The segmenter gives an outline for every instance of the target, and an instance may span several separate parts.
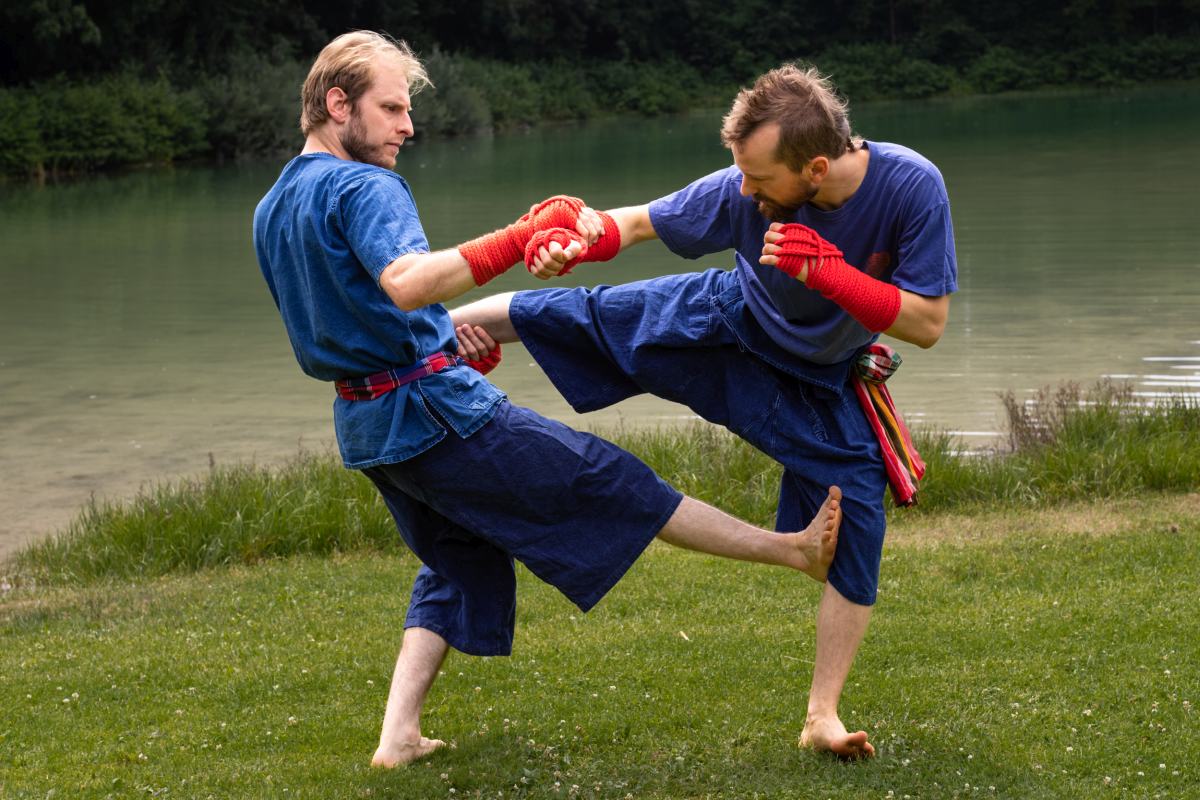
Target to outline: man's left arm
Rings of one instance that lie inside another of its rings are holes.
[[[901,289],[894,284],[871,277],[846,262],[841,251],[810,228],[798,223],[773,223],[766,233],[760,263],[775,267],[806,284],[840,306],[869,330],[915,344],[923,348],[932,347],[941,337],[948,316],[949,295],[930,297]]]

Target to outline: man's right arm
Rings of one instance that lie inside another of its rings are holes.
[[[445,302],[461,295],[477,286],[477,272],[458,248],[429,253],[421,252],[404,254],[389,264],[380,275],[379,285],[397,307],[406,312],[435,303]],[[532,271],[535,277],[545,280],[558,274],[566,263],[577,255],[581,247],[578,243],[571,243],[565,248],[552,243],[547,258]]]

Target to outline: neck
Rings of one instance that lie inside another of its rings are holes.
[[[328,153],[344,160],[352,160],[341,144],[340,139],[332,129],[328,122],[311,131],[306,138],[301,154],[322,153]]]
[[[851,198],[861,185],[866,176],[870,155],[866,147],[860,147],[830,162],[830,168],[817,193],[809,202],[824,210],[831,210],[841,207]]]

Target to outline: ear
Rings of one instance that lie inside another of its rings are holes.
[[[333,121],[340,124],[345,123],[349,118],[351,110],[351,105],[345,92],[339,87],[333,87],[328,90],[325,100],[327,112]]]
[[[830,160],[825,156],[816,156],[809,163],[806,168],[808,175],[808,179],[813,183],[819,185],[828,174],[830,167]]]

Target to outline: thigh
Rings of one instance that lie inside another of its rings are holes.
[[[431,450],[389,469],[390,481],[453,523],[456,529],[483,540],[526,565],[538,577],[551,584],[584,610],[595,604],[627,570],[674,512],[682,496],[633,455],[594,435],[577,431],[528,410],[504,402],[488,424],[464,440],[451,433]],[[445,554],[458,545],[452,540],[439,545]]]

